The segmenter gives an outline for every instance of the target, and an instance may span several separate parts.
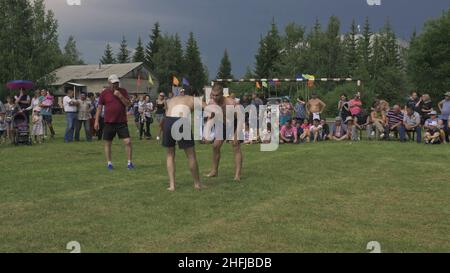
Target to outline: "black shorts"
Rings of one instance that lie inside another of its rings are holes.
[[[107,141],[111,141],[115,138],[116,134],[118,135],[119,139],[123,139],[130,138],[130,134],[128,129],[128,125],[125,123],[106,123],[104,128],[103,131],[103,139]]]
[[[163,123],[164,121],[163,128],[163,135],[162,146],[168,148],[176,147],[175,146],[177,142],[180,149],[186,149],[191,148],[195,146],[195,140],[194,142],[192,131],[190,140],[180,139],[182,140],[175,140],[172,134],[172,128],[176,121],[180,120],[182,118],[176,117],[165,117]],[[181,125],[180,132],[181,133],[183,132],[183,128]]]

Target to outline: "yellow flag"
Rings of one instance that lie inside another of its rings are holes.
[[[256,87],[257,89],[261,89],[261,86],[259,82],[256,82]]]
[[[153,86],[154,84],[151,74],[149,74],[149,76],[148,81],[149,85]]]
[[[179,86],[179,81],[174,75],[173,80],[173,85],[175,86]]]

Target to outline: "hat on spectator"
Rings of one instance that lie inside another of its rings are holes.
[[[437,112],[435,111],[431,111],[430,114],[430,116],[435,115],[437,115]]]
[[[354,120],[353,117],[350,116],[346,118],[345,123],[349,123],[347,122],[352,121]]]
[[[449,96],[450,98],[450,91],[448,92],[447,93],[446,91],[445,96]]]
[[[120,81],[119,77],[117,75],[113,74],[109,76],[108,81],[114,84],[115,83],[119,83]]]
[[[341,117],[337,117],[336,116],[335,121],[342,121],[342,118]]]

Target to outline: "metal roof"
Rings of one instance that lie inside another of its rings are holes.
[[[107,79],[110,75],[115,74],[120,78],[137,68],[143,64],[141,61],[136,63],[117,64],[87,65],[77,65],[65,66],[58,69],[52,72],[56,78],[55,82],[52,83],[53,86],[59,86],[71,81],[76,80],[103,79]]]

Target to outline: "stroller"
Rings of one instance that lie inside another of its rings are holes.
[[[16,145],[23,144],[28,145],[32,145],[32,138],[30,132],[27,116],[22,112],[18,112],[13,116],[12,121],[12,125],[14,132],[14,136],[13,143]]]

